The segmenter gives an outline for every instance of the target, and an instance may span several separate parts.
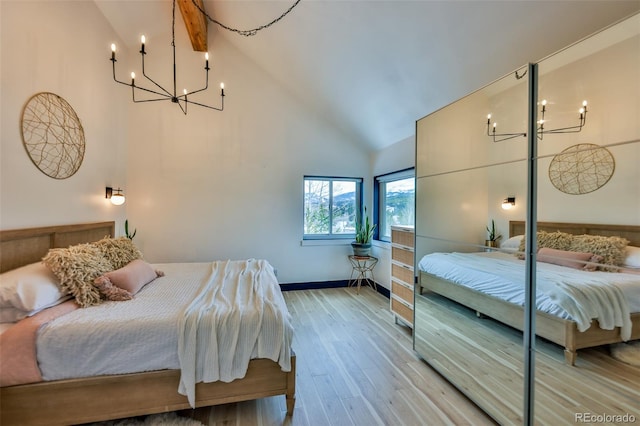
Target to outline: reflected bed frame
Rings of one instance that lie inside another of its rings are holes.
[[[3,426],[16,425],[64,425],[85,423],[165,412],[191,408],[186,397],[177,393],[180,376],[180,370],[162,370],[150,372],[53,381],[4,387],[0,388],[0,422]],[[52,248],[96,241],[106,236],[114,236],[114,222],[101,222],[0,231],[0,272],[39,261]],[[295,402],[296,357],[292,350],[291,372],[283,372],[277,362],[266,359],[251,360],[245,377],[231,382],[197,383],[196,388],[196,407],[209,406],[250,400],[277,395],[286,395],[287,415],[293,414]]]
[[[420,284],[423,290],[434,292],[463,305],[475,310],[478,316],[487,316],[522,331],[524,326],[524,307],[507,302],[498,298],[435,276],[421,271],[420,276]],[[577,357],[577,350],[592,347],[613,343],[621,342],[619,326],[612,330],[605,330],[600,328],[596,320],[592,321],[591,327],[583,332],[579,332],[576,321],[561,318],[542,312],[536,312],[536,335],[564,347],[565,360],[567,364],[574,365]],[[628,239],[633,246],[640,246],[640,226],[632,225],[619,225],[587,224],[552,222],[538,222],[537,227],[538,231],[554,232],[559,231],[579,235],[584,234],[608,236],[619,236]],[[509,221],[509,237],[525,234],[525,221]],[[640,313],[631,313],[632,329],[631,340],[640,339]]]

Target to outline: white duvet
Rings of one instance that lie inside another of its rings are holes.
[[[592,319],[597,319],[602,329],[612,329],[621,326],[621,337],[625,340],[629,339],[631,332],[630,312],[640,312],[640,275],[620,273],[600,272],[590,272],[539,262],[536,269],[536,305],[538,310],[576,321],[579,330],[583,331],[590,327]],[[499,253],[433,253],[423,257],[419,263],[420,270],[477,290],[519,305],[524,305],[524,281],[525,275],[524,262],[509,254]]]
[[[250,358],[268,358],[279,363],[284,371],[290,371],[290,349],[293,331],[289,314],[271,266],[266,261],[250,260],[227,262],[160,264],[153,265],[155,269],[162,270],[165,274],[144,287],[132,300],[123,302],[106,302],[100,305],[74,311],[50,322],[39,330],[37,342],[37,358],[44,380],[51,380],[182,368],[181,390],[188,395],[192,391],[196,381],[232,380],[244,376]]]

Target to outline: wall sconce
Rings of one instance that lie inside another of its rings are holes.
[[[515,197],[508,197],[504,199],[501,205],[502,209],[507,210],[508,210],[515,206]]]
[[[115,190],[114,191],[112,187],[106,187],[105,198],[109,199],[113,205],[120,205],[124,204],[125,200],[125,197],[121,189],[119,188]]]

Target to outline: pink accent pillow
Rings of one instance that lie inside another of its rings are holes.
[[[543,262],[588,271],[595,271],[598,265],[588,264],[584,262],[598,263],[602,262],[603,257],[601,256],[590,253],[567,251],[543,247],[538,251],[537,260]]]
[[[124,301],[132,299],[132,294],[128,291],[113,285],[109,278],[103,275],[95,279],[94,282],[95,287],[97,288],[104,299],[111,301]]]
[[[136,294],[141,289],[147,284],[159,276],[165,275],[162,272],[156,271],[146,262],[140,259],[137,259],[132,261],[122,268],[106,273],[103,276],[108,278],[114,286],[118,287],[127,291],[132,295]]]

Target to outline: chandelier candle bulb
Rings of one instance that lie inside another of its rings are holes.
[[[135,74],[131,72],[131,81],[119,80],[116,75],[115,55],[116,49],[115,44],[112,44],[112,56],[111,56],[113,80],[117,83],[130,87],[132,94],[132,101],[135,103],[144,103],[156,101],[168,100],[177,105],[186,116],[187,112],[187,105],[190,103],[203,107],[219,111],[223,111],[224,107],[224,86],[221,84],[221,98],[219,107],[208,105],[188,99],[188,95],[193,95],[204,91],[209,88],[209,52],[204,52],[205,67],[204,85],[200,88],[195,88],[188,92],[186,88],[181,96],[178,94],[176,85],[177,81],[176,50],[175,36],[176,14],[176,6],[177,0],[171,0],[172,9],[171,22],[172,25],[171,42],[173,73],[173,86],[171,91],[163,87],[149,76],[145,67],[146,45],[146,35],[140,35],[140,48],[142,80],[136,86],[135,79]],[[136,93],[143,95],[136,100]],[[287,11],[281,18],[288,13]],[[205,15],[204,11],[200,11]]]
[[[135,84],[135,72],[131,72],[131,85],[134,86]]]

